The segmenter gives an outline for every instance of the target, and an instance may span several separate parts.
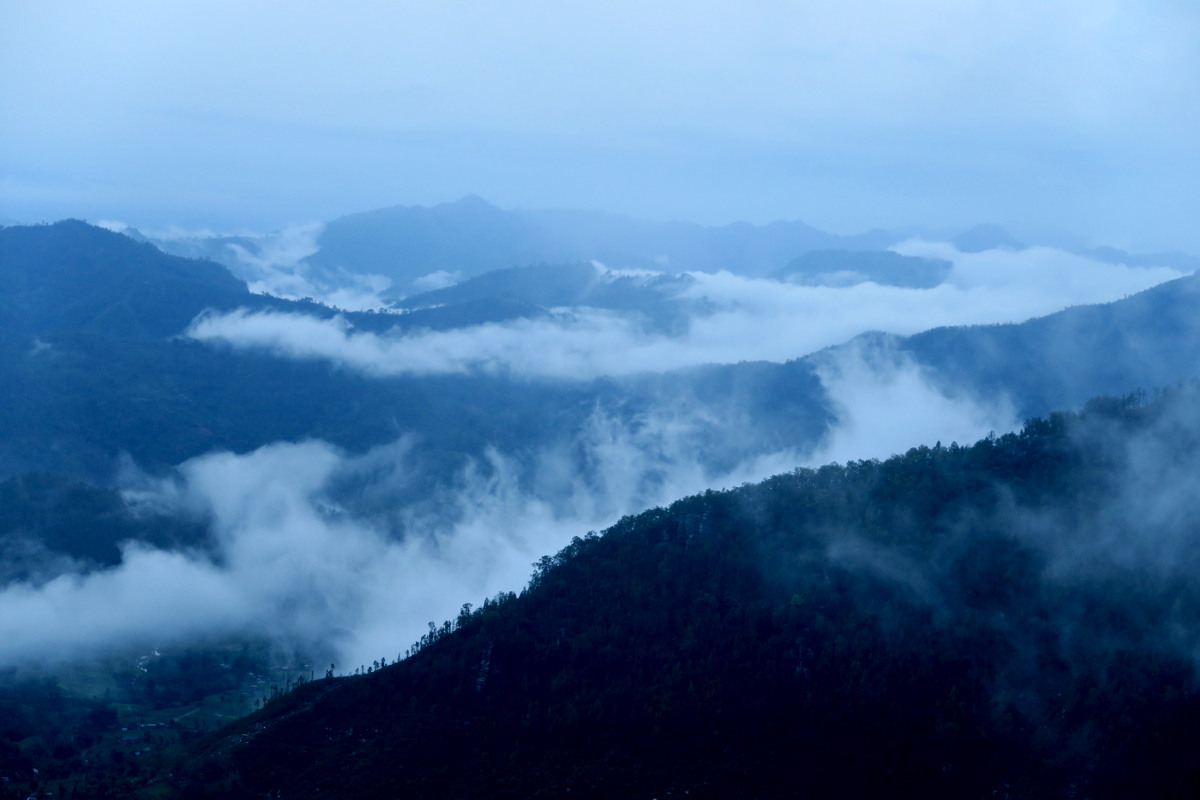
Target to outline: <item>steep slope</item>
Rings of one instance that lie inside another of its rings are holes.
[[[1200,778],[1193,756],[1200,743],[1200,700],[1192,656],[1200,594],[1191,577],[1200,560],[1195,498],[1179,494],[1200,466],[1199,394],[1172,392],[1147,407],[1126,401],[1098,400],[1083,416],[1059,415],[1029,423],[1023,431],[963,448],[919,448],[896,458],[795,472],[728,492],[703,494],[623,521],[600,536],[589,535],[539,562],[526,592],[496,598],[429,633],[404,662],[357,677],[317,680],[230,727],[171,768],[181,796],[309,798],[332,794],[429,797],[877,797],[1195,796]],[[1150,518],[1144,508],[1172,509]]]

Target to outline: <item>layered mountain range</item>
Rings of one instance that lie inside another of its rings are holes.
[[[1166,394],[1153,402],[1098,400],[1082,415],[1057,414],[968,447],[921,447],[891,459],[798,471],[727,492],[699,495],[628,519],[540,561],[526,590],[498,596],[429,632],[400,663],[309,683],[199,744],[174,766],[172,784],[184,796],[316,798],[339,792],[426,797],[846,797],[1123,797],[1147,791],[1158,797],[1185,797],[1195,791],[1200,697],[1195,686],[1197,588],[1191,578],[1200,549],[1194,498],[1178,495],[1197,467],[1196,389]]]
[[[402,291],[370,313],[254,292],[218,261],[169,255],[148,242],[76,221],[1,229],[0,543],[7,666],[137,647],[222,641],[194,663],[232,670],[228,637],[264,638],[341,660],[380,650],[374,663],[322,669],[236,726],[137,773],[82,768],[103,737],[104,708],[61,714],[62,742],[45,745],[40,768],[124,796],[315,796],[333,791],[431,796],[838,796],[896,791],[934,796],[1119,796],[1137,786],[1180,797],[1197,787],[1189,759],[1196,708],[1192,663],[1195,597],[1186,577],[1195,552],[1188,480],[1195,474],[1194,390],[1200,347],[1197,277],[1188,274],[1115,300],[997,324],[945,326],[910,334],[864,330],[832,346],[778,345],[788,359],[700,362],[677,353],[755,318],[753,291],[903,303],[948,289],[963,259],[1025,247],[997,229],[974,229],[949,249],[890,250],[895,234],[834,237],[799,224],[705,229],[564,212],[504,212],[473,199],[434,209],[392,209],[328,223],[295,274],[384,274]],[[893,420],[880,386],[927,416],[970,411],[978,437],[992,420],[1034,419],[1018,432],[928,444],[893,458],[814,468],[848,434]],[[23,620],[45,607],[84,609],[115,593],[127,598],[110,637],[31,631]],[[0,768],[32,770],[37,709],[25,709],[3,733]],[[1102,249],[1075,265],[1124,264],[1144,286],[1153,267],[1187,268],[1188,256],[1132,257]],[[482,599],[408,646],[414,617]],[[255,240],[208,241],[225,260]],[[678,497],[753,479],[736,490]],[[1038,259],[1085,258],[1042,250]],[[736,262],[741,276],[712,277]],[[170,694],[142,686],[138,698]]]
[[[268,349],[231,349],[182,335],[200,314],[240,311],[342,320],[349,330],[364,333],[470,329],[485,323],[544,318],[564,308],[590,307],[637,314],[652,330],[680,332],[706,303],[679,293],[695,279],[670,273],[608,278],[589,263],[504,269],[402,301],[402,313],[341,312],[316,303],[289,301],[249,292],[220,265],[169,256],[146,244],[77,221],[48,226],[0,229],[0,253],[9,287],[1,307],[5,369],[3,471],[6,476],[43,472],[97,484],[111,484],[116,460],[123,454],[150,471],[161,471],[217,448],[243,452],[277,441],[314,437],[360,452],[411,433],[416,436],[429,481],[445,480],[491,446],[505,452],[533,451],[574,436],[600,407],[631,425],[654,409],[706,409],[709,418],[691,436],[697,460],[713,469],[773,449],[816,449],[837,420],[819,373],[847,350],[880,364],[907,362],[950,395],[1009,398],[1018,419],[1080,405],[1091,397],[1169,385],[1194,375],[1200,339],[1194,308],[1198,279],[1188,276],[1114,303],[1074,308],[1023,323],[944,328],[910,336],[872,334],[786,363],[737,363],[578,381],[546,380],[491,373],[369,375],[315,358],[282,358]]]

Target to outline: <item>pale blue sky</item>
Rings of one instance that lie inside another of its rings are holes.
[[[253,2],[8,0],[0,11],[0,218],[28,221],[76,216],[144,225],[269,228],[393,204],[437,203],[474,192],[504,207],[580,207],[710,223],[796,219],[839,232],[912,224],[955,226],[993,220],[1030,235],[1057,229],[1124,247],[1200,249],[1200,192],[1200,16],[1192,3],[1108,0],[850,0],[835,2],[602,2]]]

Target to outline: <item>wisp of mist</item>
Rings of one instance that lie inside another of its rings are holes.
[[[648,332],[637,315],[582,307],[550,319],[525,319],[438,331],[418,331],[395,335],[356,331],[343,318],[319,319],[300,314],[238,311],[198,318],[186,333],[196,340],[239,348],[263,349],[287,358],[320,359],[378,376],[482,372],[540,378],[580,379],[667,370],[703,364],[752,360],[785,361],[842,343],[869,330],[905,335],[940,326],[1018,322],[1074,305],[1112,301],[1184,275],[1168,267],[1135,268],[1098,261],[1046,247],[961,254],[948,244],[910,241],[896,247],[901,254],[946,259],[954,265],[945,283],[930,289],[911,289],[866,282],[847,287],[803,286],[724,273],[687,273],[694,279],[678,299],[706,302],[706,312],[693,314],[683,334]]]

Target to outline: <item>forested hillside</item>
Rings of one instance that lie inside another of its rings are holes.
[[[336,794],[438,797],[1051,797],[1192,797],[1199,787],[1200,705],[1194,659],[1200,598],[1194,579],[1200,543],[1192,481],[1200,468],[1199,392],[1190,386],[1151,401],[1098,399],[1082,415],[1058,414],[968,446],[936,444],[889,459],[803,469],[726,492],[709,492],[627,519],[600,535],[580,536],[561,553],[538,562],[526,590],[490,599],[431,632],[397,665],[388,654],[356,677],[317,680],[194,748],[168,779],[180,796],[308,798]]]
[[[0,800],[318,800],[322,798],[685,800],[1099,800],[1200,798],[1200,191],[1200,5],[1173,2],[680,3],[294,3],[0,2],[0,437]]]
[[[1106,305],[1076,307],[1024,323],[939,329],[907,338],[874,334],[785,363],[741,362],[595,378],[534,377],[497,370],[391,373],[264,345],[244,348],[187,335],[197,315],[224,313],[393,344],[431,330],[496,335],[485,323],[554,320],[562,302],[642,315],[657,336],[681,338],[709,312],[702,297],[680,302],[681,280],[603,274],[589,265],[501,270],[415,301],[406,313],[353,313],[251,293],[215,263],[177,259],[111,232],[73,222],[0,231],[9,298],[4,308],[0,543],[9,602],[92,604],[88,592],[127,585],[113,640],[63,635],[122,666],[102,681],[92,660],[80,695],[10,674],[3,689],[12,712],[0,751],[28,788],[38,768],[75,791],[307,796],[312,787],[428,796],[566,794],[834,795],[892,790],[936,796],[1116,796],[1136,785],[1166,796],[1188,792],[1196,595],[1187,579],[1194,552],[1189,480],[1198,474],[1194,390],[1173,391],[1152,403],[1097,401],[1082,418],[1063,413],[970,446],[924,447],[892,460],[808,469],[645,513],[540,562],[528,592],[502,595],[429,632],[412,659],[361,678],[313,681],[225,736],[193,751],[170,778],[169,754],[198,731],[172,728],[152,759],[99,768],[93,758],[105,747],[127,759],[136,751],[115,730],[108,704],[85,692],[119,692],[118,719],[233,718],[266,692],[263,675],[297,644],[335,650],[363,627],[408,629],[412,608],[379,604],[425,579],[404,581],[375,564],[433,569],[427,593],[443,595],[452,571],[482,567],[428,553],[458,546],[462,520],[485,565],[559,536],[564,521],[665,502],[680,473],[695,486],[769,454],[814,452],[849,418],[830,392],[840,370],[862,368],[884,384],[897,370],[933,382],[946,399],[996,398],[1023,416],[1082,406],[1087,397],[1173,383],[1194,374],[1200,347],[1193,275]],[[240,628],[203,604],[179,603],[163,625],[145,612],[156,557],[264,604],[266,616]],[[174,644],[154,681],[118,679],[164,636]],[[283,517],[221,503],[240,496],[259,479]],[[292,515],[315,538],[257,549],[291,531]],[[5,623],[47,658],[26,618]],[[229,676],[218,653],[238,653],[259,648]],[[341,569],[339,551],[384,554]],[[172,627],[199,633],[194,657]],[[293,555],[309,559],[299,573],[278,568]],[[469,771],[448,754],[473,752]],[[378,665],[395,661],[393,636]]]

